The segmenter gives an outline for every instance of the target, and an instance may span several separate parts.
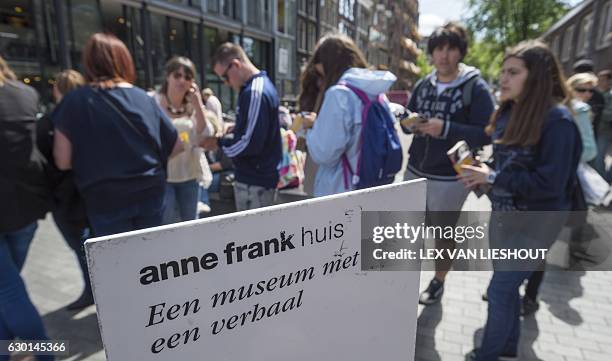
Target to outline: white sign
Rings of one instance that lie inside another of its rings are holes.
[[[288,72],[289,60],[289,53],[287,49],[283,48],[279,48],[278,70],[280,74],[287,74]]]
[[[414,360],[419,272],[362,272],[360,266],[361,210],[425,211],[425,181],[417,180],[365,190],[173,225],[88,240],[85,244],[103,343],[109,361],[140,360],[198,360],[265,361],[290,360],[294,361],[331,360]]]

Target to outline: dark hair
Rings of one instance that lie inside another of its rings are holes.
[[[103,88],[113,87],[116,83],[123,82],[133,83],[136,78],[134,65],[131,54],[124,43],[112,34],[106,33],[94,33],[88,40],[85,46],[83,54],[83,62],[85,69],[85,76],[88,81]]]
[[[431,55],[436,48],[447,45],[451,48],[457,48],[460,52],[463,59],[467,53],[468,47],[468,34],[466,28],[455,22],[449,22],[433,31],[429,39],[427,45],[427,53]]]
[[[230,42],[226,42],[219,46],[214,54],[212,63],[214,67],[215,64],[227,65],[234,59],[238,59],[242,62],[246,62],[249,61],[248,57],[240,45]]]
[[[352,39],[345,35],[337,33],[332,33],[326,35],[320,40],[315,49],[313,54],[306,67],[306,68],[313,72],[316,64],[321,64],[324,71],[324,76],[322,80],[323,88],[323,92],[337,83],[344,72],[349,69],[354,67],[359,68],[367,68],[368,64],[363,54],[355,44]],[[317,112],[320,102],[315,102],[313,111]],[[306,96],[303,92],[307,90],[302,86],[300,97]],[[318,79],[319,75],[315,73],[317,77],[315,84]],[[310,77],[313,73],[306,73]]]
[[[74,89],[82,86],[85,84],[85,80],[83,76],[78,72],[71,69],[62,71],[55,76],[56,87],[60,94],[64,95]]]
[[[546,44],[536,40],[523,41],[507,52],[504,58],[504,62],[510,58],[521,59],[528,71],[527,77],[522,91],[515,104],[513,100],[504,101],[493,115],[490,123],[485,130],[491,135],[495,129],[496,121],[502,113],[512,107],[510,119],[502,137],[497,142],[503,144],[523,146],[535,145],[539,142],[543,126],[550,108],[560,103],[568,104],[571,97],[567,87],[565,79],[558,61]]]
[[[318,106],[321,104],[320,99],[322,95],[319,88],[319,76],[314,67],[314,63],[308,63],[304,69],[300,77],[300,92],[297,99],[297,104],[300,111],[318,112]]]
[[[166,94],[168,89],[167,77],[179,70],[183,70],[184,74],[189,76],[194,80],[196,76],[196,71],[194,63],[190,59],[186,57],[178,56],[173,56],[165,65],[165,77],[163,78],[162,85],[160,91],[161,94]]]

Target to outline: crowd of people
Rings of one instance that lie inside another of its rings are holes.
[[[221,181],[231,174],[236,211],[246,210],[273,205],[277,191],[285,138],[281,128],[296,129],[315,174],[312,195],[318,197],[391,182],[401,163],[401,152],[394,129],[365,145],[362,139],[409,114],[420,120],[400,128],[413,136],[404,180],[427,179],[426,223],[438,225],[454,225],[470,191],[484,191],[491,200],[493,213],[509,211],[575,211],[576,193],[581,193],[578,173],[579,165],[590,165],[605,179],[612,182],[612,169],[606,169],[605,156],[612,137],[612,96],[609,69],[594,74],[591,62],[581,61],[567,82],[554,54],[540,41],[524,41],[508,51],[503,60],[497,98],[477,69],[461,62],[469,51],[467,32],[460,24],[449,23],[433,31],[426,48],[435,69],[415,85],[408,105],[401,111],[384,96],[397,78],[389,71],[372,69],[354,42],[342,34],[328,34],[320,40],[302,74],[296,114],[289,114],[280,105],[275,87],[265,71],[257,68],[238,44],[224,43],[217,50],[212,61],[214,73],[238,93],[235,123],[224,122],[221,104],[210,89],[200,90],[195,81],[197,65],[181,55],[168,60],[160,89],[148,92],[133,85],[136,74],[132,57],[125,44],[111,34],[96,33],[89,38],[83,52],[84,76],[71,69],[57,74],[52,92],[57,105],[51,113],[40,117],[38,94],[20,81],[0,57],[0,190],[3,201],[0,224],[0,340],[22,339],[47,340],[42,320],[28,295],[20,273],[39,221],[50,211],[58,229],[79,260],[85,286],[82,295],[67,307],[73,311],[94,304],[83,248],[85,239],[194,219],[211,208],[209,193],[219,191]],[[521,314],[537,311],[537,289],[542,280],[542,271],[495,271],[485,296],[489,309],[482,345],[469,356],[477,361],[517,357]],[[446,152],[461,140],[474,149],[493,144],[492,160],[463,165],[459,175]],[[451,262],[438,261],[434,277],[418,301],[427,306],[440,301]],[[378,147],[391,160],[377,166],[381,174],[371,180],[372,147]],[[551,245],[564,223],[551,222],[542,241]],[[513,244],[521,234],[510,234],[491,227],[500,244]],[[436,248],[455,248],[454,239],[436,239]],[[528,279],[530,291],[521,299],[518,288]]]

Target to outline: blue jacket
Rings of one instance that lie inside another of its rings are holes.
[[[316,197],[344,192],[354,188],[349,180],[349,189],[345,189],[341,159],[342,155],[346,154],[352,169],[356,169],[358,154],[358,140],[361,130],[363,104],[355,93],[347,87],[343,85],[336,84],[328,89],[325,93],[322,105],[313,127],[306,133],[306,140],[308,148],[308,155],[319,167],[316,175],[314,187],[314,196]],[[396,79],[395,75],[386,71],[375,71],[359,68],[350,68],[342,76],[339,82],[345,82],[362,90],[372,99],[389,89]]]
[[[487,84],[480,76],[480,72],[475,68],[460,64],[460,75],[438,96],[436,71],[433,72],[423,79],[411,97],[407,108],[412,112],[416,112],[427,118],[437,117],[445,121],[442,134],[438,137],[415,135],[409,150],[409,156],[408,169],[417,175],[432,179],[447,181],[456,181],[456,174],[446,152],[461,140],[465,140],[471,148],[477,148],[490,143],[490,139],[484,131],[494,110],[494,101],[491,95]],[[477,78],[472,88],[471,103],[468,109],[464,109],[463,98],[463,86],[473,78]],[[406,134],[411,132],[406,128],[402,128]]]
[[[581,136],[583,149],[581,157],[581,162],[588,162],[594,159],[597,155],[597,145],[595,139],[593,127],[591,107],[586,103],[580,101],[574,100],[572,106],[575,113],[575,119]]]
[[[493,144],[493,153],[495,168],[498,173],[489,196],[491,198],[493,210],[511,210],[544,211],[569,210],[571,206],[571,198],[574,187],[577,181],[576,172],[582,150],[580,134],[569,110],[563,106],[554,106],[549,112],[543,127],[539,142],[535,146],[525,147],[511,145]],[[503,112],[497,122],[493,137],[494,141],[501,138],[511,115],[511,109]]]
[[[223,151],[234,163],[236,181],[250,185],[255,185],[270,189],[276,189],[279,177],[277,167],[281,159],[282,149],[278,111],[279,105],[279,99],[275,87],[263,70],[247,81],[239,93],[235,127],[232,133],[220,140]]]

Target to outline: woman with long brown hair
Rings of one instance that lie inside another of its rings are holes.
[[[169,118],[143,90],[134,86],[135,72],[131,55],[123,42],[111,34],[95,33],[87,41],[83,54],[83,63],[88,84],[67,94],[51,116],[56,130],[54,136],[54,156],[57,167],[63,170],[72,169],[79,189],[83,197],[90,224],[96,237],[160,225],[164,208],[164,194],[166,182],[166,165],[168,158],[182,150],[182,144]]]
[[[196,73],[195,66],[189,58],[176,56],[170,59],[165,65],[165,76],[160,91],[154,94],[154,98],[162,110],[171,120],[185,146],[185,151],[168,162],[168,176],[165,197],[166,209],[164,213],[163,222],[166,224],[197,219],[197,204],[200,193],[199,183],[202,179],[205,171],[210,173],[206,160],[201,148],[198,146],[200,137],[207,135],[212,136],[215,132],[212,124],[208,124],[206,118],[206,111],[199,88],[195,82]],[[203,133],[207,130],[207,134]]]
[[[564,224],[576,183],[576,171],[582,150],[580,136],[571,112],[566,106],[570,98],[558,61],[546,45],[538,41],[527,41],[519,44],[505,55],[500,78],[501,104],[499,109],[495,112],[487,129],[493,140],[493,167],[483,164],[476,166],[463,166],[464,171],[459,177],[466,187],[490,186],[489,196],[492,204],[489,238],[491,248],[528,249],[549,249]],[[520,316],[521,304],[518,287],[536,270],[541,266],[541,262],[494,261],[494,272],[487,293],[489,305],[488,316],[481,347],[470,354],[476,361],[495,360],[501,357],[517,357],[520,332]],[[538,223],[525,227],[525,220]],[[523,211],[530,211],[528,220]]]
[[[353,181],[347,181],[346,169],[357,170],[360,153],[359,139],[362,128],[362,113],[364,105],[355,89],[361,92],[371,100],[386,92],[396,80],[396,76],[387,71],[374,71],[368,69],[368,64],[361,52],[352,40],[345,35],[331,34],[323,37],[318,44],[306,68],[306,72],[303,78],[300,104],[313,109],[304,109],[312,112],[304,116],[304,127],[307,128],[306,140],[308,148],[308,155],[318,166],[314,187],[314,196],[322,196],[356,189]],[[393,116],[388,106],[388,100],[383,96],[385,109],[393,119]]]

